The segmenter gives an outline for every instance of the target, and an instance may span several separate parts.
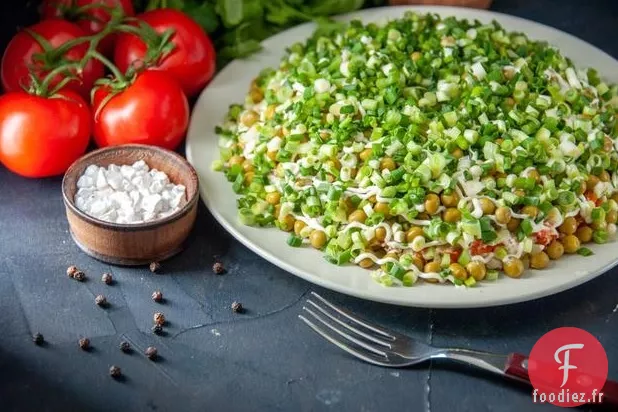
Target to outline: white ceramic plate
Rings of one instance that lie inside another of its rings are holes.
[[[343,293],[366,299],[399,305],[440,308],[482,307],[500,305],[535,299],[562,291],[583,283],[605,272],[618,263],[615,245],[608,245],[592,247],[596,255],[587,258],[576,255],[562,258],[548,269],[541,271],[528,271],[522,279],[501,278],[495,282],[483,282],[473,288],[457,288],[450,285],[434,285],[421,282],[412,287],[384,287],[372,280],[368,271],[352,265],[340,267],[327,263],[320,252],[310,248],[291,248],[286,244],[287,234],[275,229],[263,229],[244,226],[237,219],[236,196],[222,173],[214,172],[210,169],[212,161],[218,158],[217,138],[213,129],[224,117],[231,103],[243,102],[252,79],[265,67],[277,67],[286,47],[311,36],[314,24],[304,24],[279,34],[263,42],[264,50],[250,59],[231,62],[207,87],[196,104],[188,134],[186,151],[187,157],[199,174],[203,201],[217,220],[241,242],[253,251],[283,269],[313,283]],[[545,40],[559,48],[579,66],[596,68],[605,79],[618,82],[618,62],[604,52],[568,34],[534,22],[502,14],[479,10],[445,7],[388,7],[357,12],[340,17],[344,20],[359,19],[366,23],[401,17],[406,10],[438,13],[443,16],[454,16],[488,22],[495,19],[508,30],[524,32],[532,39]]]

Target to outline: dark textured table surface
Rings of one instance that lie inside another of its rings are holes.
[[[498,308],[463,310],[434,310],[402,308],[367,302],[322,290],[275,267],[248,250],[224,231],[203,206],[188,246],[182,254],[164,263],[162,275],[154,275],[145,269],[113,268],[82,255],[68,234],[60,192],[60,179],[24,180],[0,168],[0,411],[143,410],[176,411],[322,410],[355,411],[405,410],[420,411],[510,411],[558,409],[549,405],[532,405],[530,392],[462,369],[435,364],[404,370],[383,369],[362,363],[323,341],[296,319],[307,293],[314,289],[378,322],[435,345],[461,346],[505,353],[510,351],[529,352],[536,340],[550,329],[563,326],[582,327],[596,336],[607,349],[611,377],[618,380],[618,272],[614,270],[582,286],[545,299]],[[576,35],[618,58],[615,32],[618,21],[618,1],[532,1],[496,0],[493,9],[544,23]],[[14,15],[3,11],[4,44],[17,23],[26,24],[33,14]],[[163,311],[169,321],[167,336],[154,336],[150,331],[154,311]],[[64,272],[70,263],[84,269],[90,278],[84,283],[69,280]],[[229,273],[218,277],[211,272],[214,255],[220,255]],[[151,362],[140,353],[150,344],[159,348],[160,361]],[[120,366],[126,377],[121,383],[110,379],[107,368],[113,364]],[[76,344],[82,335],[90,338],[94,350],[83,353]],[[103,292],[112,304],[107,310],[94,305],[94,297]],[[49,344],[37,348],[30,340],[33,332],[42,332]],[[119,341],[128,340],[136,350],[128,356],[118,350]],[[243,315],[231,313],[230,304],[237,299],[248,309]],[[163,290],[166,300],[161,306],[149,298],[155,289]],[[99,280],[102,272],[112,272],[116,283],[108,287]]]

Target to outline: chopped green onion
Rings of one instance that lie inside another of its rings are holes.
[[[497,280],[499,276],[499,272],[496,270],[488,270],[486,274],[486,275],[485,279],[489,281],[493,281]]]
[[[605,219],[605,210],[600,207],[596,207],[598,208],[594,208],[591,212],[591,217],[594,222],[603,222]]]
[[[527,236],[531,234],[533,230],[533,228],[532,221],[529,219],[524,219],[520,224],[520,229],[525,236]]]
[[[574,193],[565,191],[558,193],[558,197],[557,200],[558,204],[564,206],[568,206],[574,204],[576,199]]]
[[[461,254],[458,259],[458,263],[462,265],[462,266],[466,266],[471,260],[470,252],[466,249],[461,253]]]
[[[292,234],[288,237],[287,244],[290,246],[294,247],[298,247],[302,245],[302,239],[299,237],[293,234]]]
[[[469,287],[473,287],[476,283],[476,281],[474,277],[470,276],[464,282],[465,286]]]
[[[224,164],[222,160],[221,159],[217,159],[213,161],[211,165],[211,169],[214,171],[222,171],[224,167]]]
[[[590,256],[594,254],[594,252],[588,248],[584,247],[580,247],[577,251],[578,254],[584,256]]]
[[[497,259],[502,260],[508,255],[508,252],[506,248],[502,246],[500,246],[494,249],[494,255]]]
[[[593,231],[593,233],[592,237],[594,242],[598,244],[603,244],[607,242],[608,238],[608,234],[606,230],[602,229],[598,229]]]

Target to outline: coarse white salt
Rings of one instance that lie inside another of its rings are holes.
[[[77,208],[88,215],[101,220],[115,223],[132,224],[142,223],[161,219],[172,215],[181,209],[187,202],[185,186],[171,183],[167,174],[156,169],[152,169],[141,159],[132,165],[110,165],[106,168],[95,165],[89,165],[77,181],[77,190],[74,201]]]

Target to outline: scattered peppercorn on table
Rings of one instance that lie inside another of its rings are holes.
[[[609,359],[609,373],[615,380],[618,355],[618,273],[616,269],[574,289],[536,301],[487,309],[430,310],[383,305],[326,291],[289,274],[253,254],[220,227],[201,204],[196,228],[186,251],[171,260],[140,269],[109,266],[86,256],[72,242],[65,223],[59,179],[34,181],[22,179],[0,167],[0,307],[2,331],[0,342],[0,410],[5,411],[47,410],[214,411],[297,410],[302,411],[417,410],[446,411],[471,410],[517,411],[530,409],[531,394],[489,379],[438,366],[396,370],[370,367],[324,343],[296,319],[310,289],[376,322],[437,346],[481,348],[495,352],[528,352],[537,339],[551,329],[567,325],[587,329],[603,343]],[[422,206],[427,214],[441,220],[432,226],[393,221],[398,209],[368,198],[346,210],[346,219],[366,226],[380,214],[389,215],[375,229],[373,239],[412,243],[422,235],[426,244],[436,240],[426,235],[426,229],[441,231],[472,219],[458,206],[465,193],[426,190],[408,210]],[[557,8],[542,2],[494,1],[494,9],[534,19],[573,32],[618,57],[613,33],[618,4],[610,3],[605,10],[582,6],[581,2],[565,0]],[[606,240],[596,222],[616,220],[609,200],[602,202],[589,223],[561,211],[562,221],[541,253],[521,252],[530,256],[502,267],[515,275],[524,267],[543,268],[548,261],[584,247],[586,243]],[[541,196],[523,179],[521,189],[506,185],[497,187],[501,176],[481,168],[480,181],[489,177],[496,181],[495,197],[484,191],[478,198],[479,226],[486,216],[497,237],[502,223],[515,237],[528,220],[533,229],[550,214],[540,204],[497,202],[506,191],[523,198]],[[485,282],[493,269],[473,256],[505,253],[482,236],[489,228],[481,226],[481,242],[469,246],[470,261],[455,259],[446,263],[413,253],[410,264],[424,273],[442,273],[447,268],[454,281],[464,277]],[[326,249],[334,237],[326,230],[304,230],[312,225],[295,218],[277,223],[309,246]],[[365,162],[380,160],[379,170],[398,170],[403,159],[359,152],[357,156],[357,177]],[[285,205],[292,193],[259,190],[256,197],[271,205]],[[563,195],[557,183],[558,198],[551,201],[555,208],[574,207],[581,199]],[[444,154],[448,168],[458,164],[472,149],[459,147],[463,155],[455,162],[456,147],[447,147]],[[152,333],[155,312],[164,315],[163,335]],[[579,171],[580,191],[588,191],[588,169]],[[545,187],[543,163],[534,162],[519,171],[533,166]],[[382,266],[364,258],[357,263],[377,271]],[[592,173],[591,190],[605,177]],[[394,239],[393,223],[402,225],[398,241]],[[253,165],[253,184],[260,179],[259,167]],[[551,405],[535,405],[535,410],[556,410]],[[94,299],[103,295],[108,305],[98,306]],[[375,278],[383,283],[392,266]],[[260,220],[255,208],[245,217]],[[476,172],[471,163],[466,181]],[[495,153],[506,156],[502,149],[504,138]],[[531,168],[526,178],[538,179]],[[519,282],[527,282],[525,270]],[[229,154],[247,157],[239,151]]]

